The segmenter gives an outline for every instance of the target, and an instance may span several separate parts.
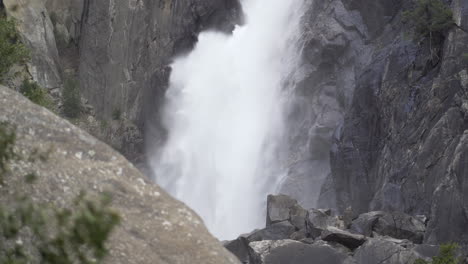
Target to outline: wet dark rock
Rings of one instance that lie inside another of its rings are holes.
[[[284,240],[280,241],[264,241],[251,243],[252,248],[260,255],[263,264],[342,264],[348,264],[353,263],[351,258],[346,254],[342,253],[330,246],[326,245],[311,245],[289,240]]]
[[[301,241],[309,237],[310,236],[307,230],[306,229],[302,229],[300,230],[295,232],[291,234],[289,238],[293,240]]]
[[[354,256],[356,263],[363,264],[391,264],[414,263],[415,260],[419,258],[425,258],[432,257],[433,254],[425,255],[425,252],[417,251],[411,242],[402,240],[396,240],[381,238],[369,238],[364,244],[355,251]]]
[[[374,226],[377,221],[381,216],[386,215],[384,214],[386,213],[377,211],[378,212],[371,212],[362,214],[356,219],[352,221],[350,228],[351,231],[367,236],[371,236],[373,231]]]
[[[242,237],[240,237],[235,240],[231,241],[230,241],[224,244],[224,247],[230,251],[232,253],[244,264],[256,264],[260,262],[260,256],[249,246],[249,242],[246,238]]]
[[[415,243],[422,243],[426,227],[424,223],[418,218],[399,212],[388,212],[376,211],[363,214],[360,215],[357,219],[353,220],[349,230],[367,236],[372,236],[374,232],[379,235],[393,237],[399,239],[407,239]]]
[[[266,228],[259,230],[255,231],[247,236],[247,240],[251,241],[272,240],[277,240],[286,239],[290,237],[295,231],[296,233],[296,228],[287,221],[282,221],[284,222],[275,223],[266,227]]]
[[[321,238],[323,241],[334,242],[338,243],[347,247],[353,250],[362,245],[366,240],[366,239],[363,235],[355,234],[333,227],[329,227],[321,233]]]
[[[407,239],[415,243],[422,243],[424,234],[426,229],[425,225],[419,220],[415,218],[405,214],[398,212],[393,212],[391,213],[386,213],[382,216],[378,217],[377,221],[374,223],[373,230],[377,233],[381,235],[385,235],[399,239]]]

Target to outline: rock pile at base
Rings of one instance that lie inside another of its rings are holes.
[[[438,246],[421,244],[426,230],[426,219],[422,216],[415,217],[399,212],[371,212],[352,217],[352,213],[346,216],[335,216],[331,210],[317,209],[306,210],[299,205],[297,201],[285,195],[269,195],[267,201],[267,208],[266,227],[241,236],[235,240],[225,243],[225,247],[238,257],[242,263],[249,264],[388,264],[411,264],[420,258],[428,260],[438,254]]]

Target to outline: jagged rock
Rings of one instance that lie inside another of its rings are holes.
[[[297,205],[297,201],[285,195],[268,195],[267,200],[267,212],[266,225],[267,227],[272,224],[280,222],[290,220],[290,210],[293,206]]]
[[[230,241],[223,245],[227,249],[237,257],[241,262],[241,263],[248,264],[256,264],[261,262],[260,257],[249,245],[249,241],[245,238],[240,236],[237,240]]]
[[[353,250],[358,247],[362,245],[366,240],[366,239],[363,235],[353,234],[349,232],[333,227],[328,227],[321,235],[321,239],[325,241],[334,242],[341,244]]]
[[[359,217],[352,221],[350,228],[351,231],[361,234],[365,236],[371,236],[373,231],[374,226],[379,217],[380,217],[386,214],[385,213],[380,211],[377,211],[373,212],[366,213],[359,215]]]
[[[274,240],[278,240],[287,239],[296,231],[296,228],[287,221],[282,221],[284,222],[275,223],[270,225],[263,229],[256,231],[255,231],[247,236],[248,241]]]
[[[424,234],[426,229],[425,225],[419,220],[415,218],[400,212],[394,212],[390,213],[386,213],[378,218],[373,227],[373,230],[377,233],[381,235],[385,235],[399,239],[407,239],[415,243],[422,243]]]
[[[332,210],[317,209],[313,209],[309,211],[308,221],[309,225],[323,230],[327,229],[327,227],[331,226],[343,229],[345,228],[345,225],[343,221],[339,219],[340,218],[336,216],[332,216],[331,211]]]
[[[66,208],[83,189],[91,196],[105,191],[113,196],[112,207],[122,216],[122,222],[112,235],[108,244],[110,255],[104,263],[121,264],[148,264],[158,263],[179,264],[208,263],[212,264],[231,263],[239,263],[237,259],[222,246],[217,239],[211,236],[197,215],[182,203],[177,201],[156,185],[150,182],[131,164],[117,152],[67,121],[58,117],[49,111],[34,104],[13,90],[0,86],[0,122],[7,122],[16,128],[17,139],[15,151],[25,157],[33,153],[47,153],[47,158],[42,161],[12,160],[10,165],[11,173],[4,178],[6,188],[0,188],[0,203],[5,205],[17,198],[13,192],[27,193],[37,203],[52,203]],[[32,172],[37,175],[37,181],[32,185],[25,184],[21,176]]]
[[[356,263],[363,264],[391,264],[414,263],[415,260],[419,258],[428,258],[433,256],[432,254],[426,255],[420,250],[415,250],[414,246],[411,242],[407,241],[378,238],[368,238],[364,244],[355,251],[354,256]]]
[[[376,211],[363,214],[353,221],[350,227],[350,230],[366,236],[372,236],[373,232],[382,236],[388,236],[400,239],[408,239],[415,243],[421,243],[426,229],[425,225],[419,219],[400,212],[388,212]]]
[[[308,238],[310,235],[306,229],[302,229],[293,233],[289,236],[289,239],[300,241],[301,241]]]
[[[282,240],[278,241],[268,241],[254,242],[250,243],[251,246],[261,257],[262,264],[337,264],[350,264],[355,262],[347,255],[341,252],[328,245],[318,245],[313,244],[311,245],[291,240]]]
[[[301,207],[300,205],[296,204],[290,208],[289,215],[290,223],[298,229],[300,230],[302,229],[306,229],[308,216],[309,215],[308,211]]]

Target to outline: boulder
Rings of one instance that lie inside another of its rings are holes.
[[[377,233],[381,235],[385,235],[396,238],[401,239],[407,239],[415,243],[422,243],[424,235],[426,228],[423,222],[420,221],[420,220],[406,214],[399,212],[394,212],[390,213],[386,213],[378,218],[374,225],[373,230]]]
[[[267,198],[267,214],[266,225],[267,227],[272,224],[284,221],[289,220],[290,216],[290,210],[293,206],[297,205],[297,201],[285,195],[269,195]]]
[[[296,228],[287,221],[282,221],[284,222],[281,222],[270,225],[263,229],[255,231],[246,236],[249,241],[274,240],[278,240],[287,239],[296,231]]]
[[[240,237],[235,240],[231,241],[230,241],[224,244],[224,247],[227,249],[237,257],[241,262],[241,263],[248,264],[255,264],[260,263],[260,256],[249,246],[249,242],[246,238],[242,237]]]
[[[60,207],[68,207],[83,189],[91,196],[107,191],[113,197],[112,208],[121,216],[122,222],[114,231],[107,244],[110,254],[104,263],[121,264],[151,264],[155,263],[182,264],[202,263],[206,264],[239,263],[237,259],[221,245],[219,241],[210,234],[199,217],[190,209],[182,203],[174,199],[158,186],[148,180],[130,163],[119,153],[73,125],[49,111],[32,103],[21,95],[0,85],[0,122],[7,122],[16,128],[17,139],[14,150],[26,158],[34,153],[46,153],[48,157],[35,162],[31,160],[12,160],[10,166],[11,174],[4,178],[6,188],[0,188],[0,204],[7,205],[18,198],[13,193],[28,194],[35,202],[47,204],[54,204]],[[22,175],[35,172],[37,179],[33,185],[24,184]]]
[[[386,214],[385,213],[380,211],[374,211],[376,212],[371,212],[362,214],[357,218],[353,220],[350,226],[350,230],[357,233],[367,236],[372,236],[373,228],[375,224],[379,217],[380,217]]]
[[[355,251],[354,258],[358,264],[399,264],[406,263],[410,264],[414,263],[416,259],[420,258],[427,259],[433,256],[432,254],[428,255],[424,255],[422,251],[415,250],[415,246],[409,241],[405,240],[400,240],[380,238],[368,238],[364,244]]]
[[[328,228],[327,227],[331,226],[343,229],[345,228],[345,225],[343,221],[337,217],[336,216],[332,216],[331,211],[332,210],[316,209],[311,209],[310,211],[309,209],[308,220],[308,225],[317,228],[324,230]]]
[[[290,208],[289,215],[290,215],[289,219],[290,223],[298,229],[300,230],[302,229],[306,229],[308,216],[309,215],[308,211],[303,208],[300,205],[296,204]]]
[[[357,219],[353,220],[349,230],[367,236],[372,236],[374,231],[377,235],[388,236],[400,239],[408,239],[415,243],[421,243],[423,239],[426,228],[425,224],[418,218],[399,212],[389,212],[376,211],[372,212],[361,214]]]
[[[269,241],[253,242],[250,244],[254,250],[261,256],[261,263],[266,264],[341,264],[347,264],[354,263],[348,255],[341,252],[328,245],[318,245],[314,244],[310,245],[290,240],[282,240],[278,241]]]
[[[321,236],[322,240],[331,242],[335,242],[343,245],[353,250],[362,245],[366,240],[366,239],[363,235],[355,234],[333,227],[328,227],[322,234]]]

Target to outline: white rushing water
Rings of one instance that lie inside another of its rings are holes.
[[[242,4],[245,15],[245,25],[237,27],[232,35],[214,32],[203,32],[192,53],[174,60],[162,123],[168,131],[168,140],[152,164],[158,183],[177,198],[183,201],[200,215],[211,232],[220,239],[231,239],[265,225],[265,202],[267,194],[274,192],[283,174],[279,149],[285,134],[283,113],[294,85],[300,61],[301,16],[304,11],[304,0],[244,0]]]

